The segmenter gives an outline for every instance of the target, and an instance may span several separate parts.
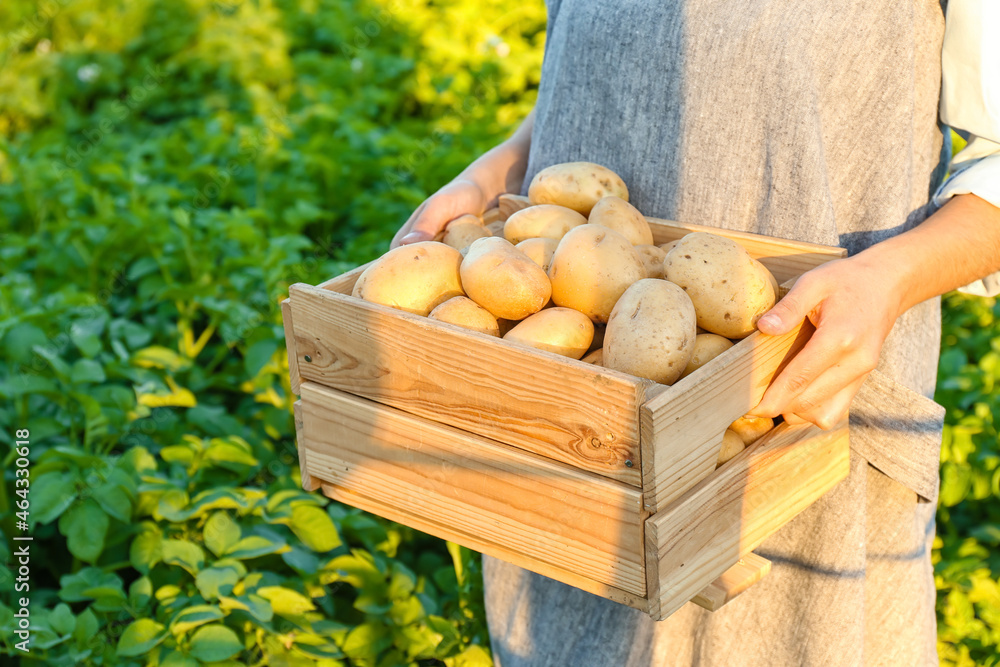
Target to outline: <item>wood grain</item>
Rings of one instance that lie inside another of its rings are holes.
[[[309,475],[344,492],[329,489],[342,500],[446,539],[522,564],[545,563],[564,580],[570,574],[643,598],[646,582],[642,562],[643,551],[641,493],[632,487],[533,454],[306,381],[302,385],[304,464]]]
[[[310,492],[316,490],[320,485],[319,481],[308,473],[307,458],[307,453],[305,445],[304,428],[302,408],[302,401],[298,400],[293,405],[293,415],[296,434],[296,439],[300,469],[301,482],[303,489]]]
[[[834,429],[825,432],[810,424],[794,426],[782,424],[718,469],[716,473],[695,486],[669,507],[651,516],[645,524],[650,613],[656,619],[666,618],[701,591],[706,579],[713,580],[847,476],[849,469],[849,445],[846,421]]]
[[[690,601],[709,611],[716,611],[751,586],[759,581],[770,572],[771,562],[751,552],[743,557]]]
[[[807,323],[785,335],[769,336],[755,332],[693,373],[648,400],[640,412],[644,502],[648,511],[656,513],[714,471],[724,431],[734,421],[756,406],[773,378],[805,343],[814,329]]]
[[[298,358],[295,351],[294,330],[292,319],[290,301],[286,298],[281,303],[281,309],[288,361],[290,383],[292,392],[297,395],[299,394],[299,388],[301,380],[298,370]]]
[[[687,233],[696,232],[708,232],[737,241],[755,258],[761,261],[772,273],[781,285],[803,273],[831,260],[848,256],[846,249],[804,242],[774,238],[755,234],[647,217],[653,232],[655,244],[665,243],[680,238]]]
[[[639,407],[644,401],[648,381],[375,304],[297,283],[290,291],[300,376],[310,380],[525,449],[638,487],[640,483],[639,438]]]

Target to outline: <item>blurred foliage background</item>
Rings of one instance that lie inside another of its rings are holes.
[[[412,209],[477,155],[508,134],[533,105],[544,41],[544,4],[475,0],[3,0],[0,9],[0,448],[4,463],[0,489],[0,654],[43,665],[372,665],[490,666],[477,555],[300,490],[279,304],[291,282],[318,282],[377,256]],[[1000,641],[1000,473],[995,416],[1000,414],[1000,306],[993,300],[950,295],[945,300],[945,332],[938,400],[948,407],[938,536],[934,556],[939,594],[939,651],[944,665],[997,664]],[[14,432],[30,428],[31,655],[15,649],[12,536],[23,534]]]

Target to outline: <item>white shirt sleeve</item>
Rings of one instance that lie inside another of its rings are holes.
[[[956,194],[974,194],[1000,208],[1000,38],[1000,3],[995,0],[950,0],[947,7],[946,24],[942,56],[942,84],[940,115],[943,123],[968,136],[968,145],[953,158],[950,167],[951,174],[934,195],[933,202],[940,206]],[[959,290],[964,292],[985,296],[1000,296],[1000,273],[996,273]]]

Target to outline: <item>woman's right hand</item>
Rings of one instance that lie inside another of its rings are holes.
[[[433,240],[437,234],[443,230],[448,222],[466,214],[481,216],[490,200],[483,187],[473,180],[467,178],[459,177],[444,186],[421,204],[394,236],[390,248],[407,244]]]

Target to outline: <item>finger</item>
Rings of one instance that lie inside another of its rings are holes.
[[[784,421],[791,425],[799,425],[803,424],[808,423],[806,420],[793,413],[788,413],[783,415]]]
[[[786,415],[784,420],[789,421],[789,416],[804,420],[814,424],[825,431],[834,427],[846,418],[851,402],[867,378],[867,374],[852,382],[819,405],[807,411],[797,410],[794,414]]]
[[[809,278],[807,274],[798,280],[789,292],[758,320],[757,326],[760,331],[768,335],[779,335],[787,333],[804,320],[819,306],[826,295],[823,282]]]

